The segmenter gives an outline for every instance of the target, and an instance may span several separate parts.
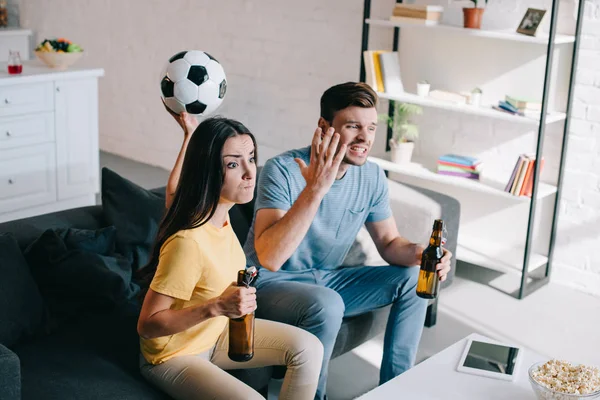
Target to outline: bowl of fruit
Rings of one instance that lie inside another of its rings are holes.
[[[74,64],[83,54],[83,49],[79,46],[64,38],[57,39],[46,39],[43,41],[36,47],[35,52],[36,56],[49,67],[51,68],[63,70]]]

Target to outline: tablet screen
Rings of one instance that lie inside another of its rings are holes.
[[[520,349],[501,345],[476,341],[472,341],[471,345],[464,362],[462,366],[477,369],[497,373],[508,375],[512,375],[514,371],[517,355]]]

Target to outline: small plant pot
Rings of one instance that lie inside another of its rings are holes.
[[[476,107],[479,107],[481,104],[481,93],[476,92],[472,92],[470,96],[470,104]]]
[[[427,97],[429,93],[430,89],[430,84],[428,83],[417,83],[417,95],[421,97]]]
[[[398,143],[390,140],[391,156],[391,161],[397,164],[409,164],[411,161],[412,155],[414,148],[414,142],[406,142]]]
[[[463,8],[464,20],[464,27],[474,29],[480,29],[481,27],[482,18],[485,8],[474,8],[470,7],[468,8]]]

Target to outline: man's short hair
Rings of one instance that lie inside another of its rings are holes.
[[[321,98],[320,104],[321,110],[321,117],[330,123],[332,123],[336,112],[351,106],[355,106],[365,108],[372,108],[377,107],[378,97],[374,90],[366,83],[358,82],[347,82],[330,87],[324,92]]]

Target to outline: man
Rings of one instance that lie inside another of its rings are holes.
[[[390,209],[386,176],[377,165],[366,160],[374,141],[377,125],[377,95],[367,84],[349,82],[328,88],[321,97],[321,116],[310,147],[289,151],[267,161],[260,175],[253,223],[244,247],[248,264],[262,267],[257,289],[257,317],[288,323],[301,327],[316,335],[324,345],[325,353],[316,397],[324,400],[329,359],[343,318],[363,313],[392,304],[384,341],[384,354],[380,375],[380,385],[413,366],[428,302],[416,296],[416,285],[423,246],[409,241],[400,236]],[[341,268],[340,266],[364,223],[381,256],[391,266]],[[450,269],[451,252],[446,251],[438,269],[439,279],[444,280]]]

